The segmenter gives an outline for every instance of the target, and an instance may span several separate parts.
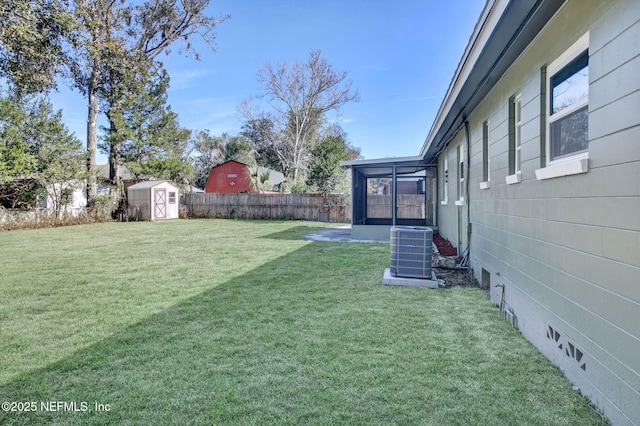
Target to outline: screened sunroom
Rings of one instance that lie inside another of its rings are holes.
[[[406,157],[375,160],[359,160],[343,162],[343,166],[351,167],[352,173],[352,238],[361,239],[388,240],[390,227],[395,226],[436,226],[437,175],[436,166],[425,164],[421,157]]]

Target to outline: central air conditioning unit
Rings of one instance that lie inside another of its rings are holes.
[[[433,229],[426,227],[393,226],[390,231],[391,253],[391,259],[390,272],[392,276],[410,278],[423,278],[432,279]]]

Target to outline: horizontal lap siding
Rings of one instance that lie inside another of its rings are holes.
[[[522,333],[560,368],[616,424],[640,424],[640,260],[640,77],[640,2],[631,0],[590,2],[587,7],[582,1],[573,0],[567,3],[520,57],[470,116],[471,148],[470,192],[472,233],[471,262],[476,278],[481,279],[483,268],[491,273],[492,285],[505,284],[505,303],[514,309]],[[534,170],[540,167],[540,68],[552,61],[588,29],[590,33],[589,149],[589,171],[583,174],[537,181]],[[508,99],[518,92],[522,97],[522,182],[510,186],[504,181],[508,171]],[[585,352],[586,372],[546,337],[546,329],[550,325],[562,332],[564,338]],[[478,187],[482,177],[482,122],[490,120],[491,188],[483,190]],[[439,206],[439,224],[454,222],[452,208]],[[455,153],[449,153],[450,182],[455,175]],[[493,302],[500,302],[501,288],[492,287],[491,294]],[[453,205],[455,185],[453,180],[448,202]]]

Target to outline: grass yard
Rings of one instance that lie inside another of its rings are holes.
[[[0,424],[296,424],[482,424],[597,425],[605,422],[544,358],[499,313],[477,288],[458,288],[431,290],[382,286],[381,277],[389,262],[389,244],[307,242],[301,237],[324,225],[300,222],[258,222],[211,220],[185,220],[160,223],[116,223],[0,233],[0,292],[0,401],[17,402],[12,407],[23,412],[0,411]]]

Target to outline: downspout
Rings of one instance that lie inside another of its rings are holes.
[[[466,172],[465,187],[467,214],[467,247],[462,254],[462,260],[459,266],[467,267],[469,266],[472,228],[471,224],[470,209],[470,160],[471,157],[470,152],[471,141],[470,136],[469,124],[467,119],[465,119],[464,123],[466,138]]]

